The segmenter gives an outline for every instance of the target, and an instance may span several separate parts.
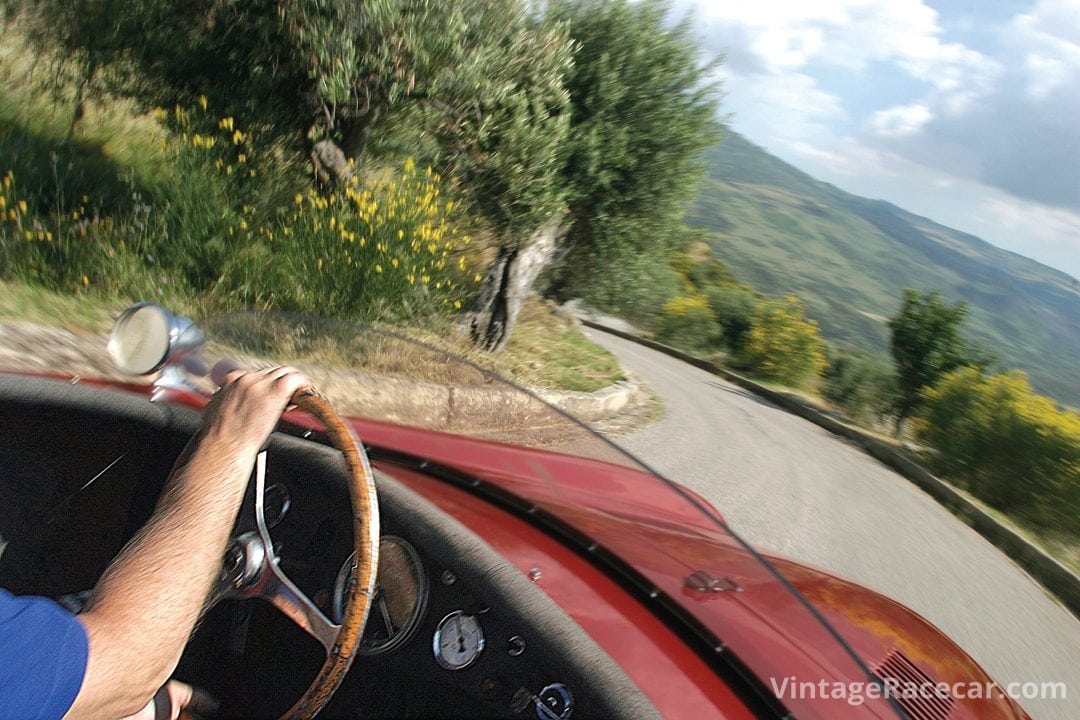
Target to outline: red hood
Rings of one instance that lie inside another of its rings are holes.
[[[717,522],[720,513],[702,503],[700,497],[628,467],[518,447],[510,447],[448,434],[360,420],[356,428],[368,444],[419,456],[473,475],[553,515],[624,561],[703,625],[766,684],[822,683],[866,684],[867,673],[797,595]],[[876,669],[888,657],[900,654],[937,683],[991,683],[985,672],[951,640],[924,619],[886,597],[831,574],[782,558],[767,556],[777,570],[807,598],[869,668]],[[799,718],[898,718],[898,713],[886,701],[875,699],[855,706],[844,700],[785,697],[782,703]],[[1018,717],[1008,700],[956,701],[948,718],[1012,719]],[[740,590],[704,593],[687,587],[687,577],[701,570],[720,580],[731,580]]]
[[[614,464],[355,418],[356,429],[367,445],[417,456],[477,477],[554,516],[626,563],[655,587],[655,592],[676,602],[718,640],[718,652],[732,651],[767,687],[827,683],[826,694],[838,685],[864,687],[869,677],[863,667],[876,669],[882,661],[898,652],[936,682],[991,682],[983,670],[947,637],[921,617],[881,595],[836,576],[783,558],[767,556],[777,570],[802,593],[862,660],[862,667],[797,595],[720,524],[720,514],[697,495],[642,472]],[[825,697],[799,697],[788,694],[781,701],[796,717],[837,719],[877,717],[898,718],[898,712],[884,699],[867,699],[861,704]],[[974,719],[991,720],[1023,717],[1007,699],[957,701],[948,720]],[[701,592],[688,587],[687,577],[700,571],[739,587],[738,591]],[[199,408],[205,404],[204,397],[167,390],[156,398]],[[145,394],[147,387],[102,383]]]

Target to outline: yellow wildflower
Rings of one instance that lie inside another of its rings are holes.
[[[19,200],[17,204],[18,208],[21,213],[27,213],[27,204],[25,200]]]
[[[397,268],[399,264],[399,260],[396,258],[392,258],[391,263],[394,268]]]
[[[375,269],[377,273],[382,273],[383,271],[382,266],[379,264],[375,264]]]
[[[407,172],[412,172],[415,168],[415,163],[414,159],[410,155],[406,160],[404,164],[404,170]]]
[[[0,195],[0,210],[2,210],[6,208],[6,197],[2,195]]]
[[[453,304],[454,308],[456,309],[460,309],[462,305],[461,304],[460,300],[455,300]]]
[[[240,164],[246,163],[246,156],[243,152],[238,155],[238,163],[242,163]]]
[[[84,286],[88,286],[89,284],[89,280],[88,276],[84,275],[83,275],[81,279]]]
[[[208,101],[206,95],[200,95],[198,98],[198,103],[199,107],[203,110],[207,110],[208,105]]]

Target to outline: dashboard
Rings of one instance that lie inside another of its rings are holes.
[[[378,580],[359,654],[348,677],[320,717],[448,718],[453,717],[518,717],[548,720],[581,716],[576,695],[581,692],[562,670],[564,663],[544,632],[559,630],[543,610],[532,616],[522,595],[539,594],[528,582],[467,531],[383,474],[379,476],[381,538]],[[276,716],[285,710],[317,672],[323,654],[320,646],[273,609],[258,603],[224,603],[206,619],[176,675],[204,685],[218,683],[218,693],[234,700],[222,715]],[[327,468],[316,470],[324,479],[311,483],[309,456],[296,468],[285,453],[275,452],[268,471],[278,506],[287,509],[270,530],[284,570],[331,620],[338,620],[355,559],[348,553],[350,516],[335,483],[326,483]],[[229,676],[203,677],[205,667],[230,667]],[[526,583],[526,593],[520,587],[499,591],[513,577]],[[501,596],[506,591],[515,594],[512,602]],[[327,514],[326,507],[342,509]]]

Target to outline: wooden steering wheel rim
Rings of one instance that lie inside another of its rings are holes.
[[[299,700],[283,714],[281,720],[310,720],[323,708],[343,681],[357,653],[370,609],[377,577],[378,550],[380,534],[377,497],[373,474],[356,433],[337,413],[326,399],[313,391],[301,391],[294,396],[293,403],[316,418],[324,425],[331,444],[343,454],[346,463],[351,507],[356,566],[352,581],[347,587],[343,616],[336,639],[319,673]]]

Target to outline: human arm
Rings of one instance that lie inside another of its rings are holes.
[[[66,718],[114,720],[142,711],[175,668],[219,570],[222,556],[257,455],[292,396],[310,383],[292,368],[278,368],[252,373],[231,373],[207,409],[205,423],[179,459],[152,517],[120,553],[99,580],[84,611],[79,616],[89,637],[89,654],[83,684]]]

